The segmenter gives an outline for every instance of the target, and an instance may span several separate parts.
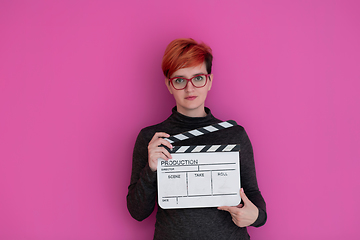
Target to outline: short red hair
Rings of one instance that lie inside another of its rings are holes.
[[[213,55],[212,57],[212,51],[210,47],[203,43],[198,43],[194,40],[190,38],[180,38],[172,41],[167,47],[164,54],[162,61],[162,69],[164,74],[168,79],[176,71],[182,68],[192,67],[197,66],[205,62],[207,71],[209,75],[211,72]]]

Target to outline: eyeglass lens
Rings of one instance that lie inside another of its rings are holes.
[[[192,83],[195,87],[201,87],[205,86],[207,78],[207,76],[205,75],[198,75],[190,79]],[[172,78],[172,83],[174,87],[174,88],[178,89],[182,89],[186,87],[188,80],[184,78],[174,78],[173,80]]]

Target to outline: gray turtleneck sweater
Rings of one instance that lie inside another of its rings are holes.
[[[153,211],[156,203],[157,195],[157,176],[156,172],[152,172],[148,164],[148,144],[156,132],[165,132],[172,135],[217,123],[222,121],[214,117],[209,109],[205,108],[207,116],[195,118],[185,116],[177,112],[175,107],[171,116],[163,122],[152,126],[147,127],[141,130],[136,141],[133,154],[132,171],[130,184],[128,188],[127,205],[129,211],[132,217],[139,221],[141,221],[149,216]],[[154,239],[246,239],[250,239],[246,229],[238,227],[232,222],[231,215],[225,211],[221,211],[216,208],[164,209],[158,207],[155,228]],[[202,145],[225,144],[240,144],[240,164],[241,186],[247,196],[259,209],[259,216],[252,226],[258,227],[264,225],[267,218],[265,202],[259,190],[257,182],[252,147],[249,139],[243,127],[239,125],[212,133],[181,141],[181,145]]]

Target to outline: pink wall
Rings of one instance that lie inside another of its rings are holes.
[[[263,227],[249,230],[253,239],[283,240],[294,239],[359,239],[360,167],[360,110],[360,70],[360,3],[355,0],[291,1],[285,0],[263,1],[234,0],[226,1],[193,0],[173,1],[162,0],[138,1],[67,1],[0,1],[0,239],[10,240],[27,239],[45,240],[152,239],[155,219],[154,215],[140,223],[132,219],[126,209],[126,195],[130,176],[132,148],[137,134],[142,127],[162,121],[170,114],[174,101],[165,88],[160,67],[161,58],[166,45],[176,37],[190,37],[205,41],[214,49],[214,83],[207,102],[214,115],[224,120],[233,119],[245,127],[253,143],[259,184],[268,206],[268,223]]]

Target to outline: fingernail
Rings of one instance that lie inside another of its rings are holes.
[[[245,189],[241,188],[241,192],[244,192],[244,190]]]

